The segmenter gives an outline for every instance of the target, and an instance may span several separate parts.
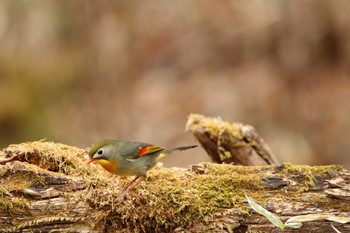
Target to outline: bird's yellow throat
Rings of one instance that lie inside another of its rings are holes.
[[[95,160],[95,162],[100,164],[104,169],[112,173],[114,173],[116,169],[117,166],[115,165],[117,164],[108,160],[102,159],[97,159],[99,160]]]

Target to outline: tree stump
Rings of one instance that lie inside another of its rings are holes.
[[[211,158],[213,162],[220,163],[232,163],[238,165],[258,165],[279,164],[278,160],[276,159],[271,150],[261,137],[258,134],[254,127],[240,123],[229,123],[224,121],[219,118],[211,118],[203,116],[199,114],[191,114],[188,119],[186,127],[188,131],[190,130]]]

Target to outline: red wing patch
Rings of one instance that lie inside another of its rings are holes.
[[[139,147],[139,150],[138,155],[141,156],[145,155],[159,151],[164,150],[164,148],[156,146],[148,146],[144,147]]]

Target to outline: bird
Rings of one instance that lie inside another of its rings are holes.
[[[167,148],[146,143],[140,142],[125,141],[109,139],[105,139],[94,144],[90,149],[88,153],[89,157],[86,163],[88,165],[93,162],[101,165],[104,169],[113,174],[120,176],[136,176],[122,191],[119,196],[120,200],[132,189],[141,182],[146,179],[148,170],[154,167],[157,163],[163,159],[173,151],[179,150],[180,151],[197,147],[198,145],[182,146]]]

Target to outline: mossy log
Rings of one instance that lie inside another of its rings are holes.
[[[139,185],[122,200],[118,200],[118,195],[121,189],[131,178],[113,176],[97,165],[85,166],[86,150],[50,142],[39,141],[15,145],[11,145],[0,152],[0,232],[170,232],[244,232],[248,231],[281,232],[266,219],[253,211],[247,203],[245,194],[270,211],[278,215],[284,221],[293,216],[318,213],[341,217],[350,217],[350,172],[339,166],[319,166],[315,167],[286,164],[270,166],[236,166],[225,164],[206,163],[194,165],[190,168],[166,168],[158,167],[149,171],[147,180]],[[305,222],[298,232],[333,232],[331,224],[342,232],[350,232],[350,225],[315,219],[309,222]],[[284,230],[284,232],[291,232],[294,230]]]
[[[232,163],[238,165],[244,165],[248,166],[255,165],[265,165],[280,164],[269,147],[259,135],[253,126],[247,125],[240,123],[232,123],[226,122],[218,118],[211,118],[198,114],[191,114],[188,118],[186,128],[191,131],[211,158],[213,162],[220,163]]]

